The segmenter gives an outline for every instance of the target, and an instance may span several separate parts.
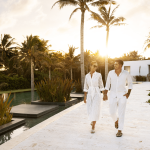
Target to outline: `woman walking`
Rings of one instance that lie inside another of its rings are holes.
[[[98,66],[96,61],[92,61],[90,65],[90,71],[85,77],[84,90],[84,103],[87,103],[87,106],[88,116],[91,122],[92,127],[91,132],[91,133],[95,133],[95,127],[96,121],[98,121],[100,117],[100,112],[102,100],[101,96],[101,92],[99,91],[102,91],[104,95],[104,88],[101,74],[97,72],[96,73],[97,66]]]

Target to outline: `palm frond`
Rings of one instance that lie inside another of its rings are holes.
[[[108,22],[109,18],[109,14],[106,8],[107,7],[101,6],[103,7],[99,7],[98,11],[99,11],[101,15],[105,22]]]
[[[150,43],[150,39],[148,38],[145,42],[144,44],[146,44]]]
[[[150,49],[150,43],[146,45],[144,49],[144,53],[149,47]]]
[[[116,23],[118,24],[113,24],[113,26],[117,26],[126,25],[126,23]]]
[[[12,39],[6,43],[6,47],[8,48],[9,47],[13,44],[15,44],[14,39],[15,38]]]
[[[105,26],[103,25],[97,25],[92,27],[91,28],[91,29],[96,28],[100,28]]]
[[[124,17],[119,17],[115,19],[110,22],[110,25],[114,25],[112,24],[122,22],[126,19]]]
[[[101,6],[111,4],[115,5],[117,3],[115,1],[109,0],[99,0],[97,1],[96,1],[90,4],[90,5],[95,6]]]
[[[102,19],[100,15],[94,12],[91,13],[91,18],[89,18],[97,21],[103,25],[106,25],[106,22]]]
[[[71,14],[69,18],[69,21],[71,19],[72,15],[76,12],[78,12],[76,11],[80,9],[81,11],[81,8],[76,8]]]
[[[113,16],[116,10],[120,5],[118,5],[112,10],[114,11],[112,11],[110,16]]]
[[[109,4],[109,1],[107,0],[100,0],[96,1],[90,4],[92,6],[100,6]]]
[[[74,0],[60,0],[56,2],[55,2],[52,7],[53,8],[58,2],[60,9],[64,7],[64,6],[71,5],[75,6],[79,4],[78,1]]]
[[[85,9],[89,11],[90,12],[92,12],[87,4],[85,2]]]
[[[95,0],[86,0],[87,4],[89,2],[93,2]]]

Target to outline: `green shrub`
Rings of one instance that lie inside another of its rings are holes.
[[[83,92],[81,83],[78,79],[78,81],[75,81],[75,88],[77,93],[79,93]]]
[[[4,97],[0,97],[0,125],[2,125],[10,122],[12,118],[12,114],[10,114],[10,112],[12,108],[11,106],[10,108],[10,105],[13,99],[8,103],[10,95],[10,93],[6,101],[4,103]]]
[[[16,75],[12,77],[2,74],[0,74],[0,83],[1,87],[0,85],[0,90],[5,91],[9,90],[22,89],[30,88],[31,86],[30,82],[25,78],[21,77],[23,76],[19,77]]]
[[[145,102],[150,103],[150,99],[147,101]]]
[[[147,95],[150,96],[150,93]]]
[[[64,80],[58,78],[56,79],[51,79],[53,80],[45,79],[40,82],[36,84],[35,85],[36,89],[37,87],[37,92],[41,100],[47,102],[62,102],[69,101],[70,99],[70,94],[73,88],[74,83],[71,82],[73,81],[68,79]]]
[[[146,81],[146,76],[136,76],[136,81]]]

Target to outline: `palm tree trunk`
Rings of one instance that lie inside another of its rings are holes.
[[[106,50],[105,63],[105,81],[107,81],[108,71],[108,45],[109,31],[109,27],[107,27],[107,31],[106,40]]]
[[[34,65],[32,55],[31,58],[31,101],[34,101]]]
[[[64,73],[65,81],[66,79],[66,70]]]
[[[51,80],[51,68],[49,68],[49,80]]]
[[[71,81],[73,79],[72,74],[72,66],[71,69]]]
[[[80,50],[81,54],[80,58],[81,68],[81,78],[82,90],[84,86],[85,71],[84,68],[84,15],[85,11],[81,11],[82,15],[81,13],[81,21],[80,36]]]

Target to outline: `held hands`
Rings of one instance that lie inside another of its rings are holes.
[[[103,101],[109,100],[108,99],[108,98],[107,94],[104,94],[103,97]]]
[[[126,96],[127,100],[129,96],[129,94],[127,93],[124,95],[122,96]]]

